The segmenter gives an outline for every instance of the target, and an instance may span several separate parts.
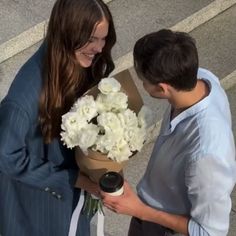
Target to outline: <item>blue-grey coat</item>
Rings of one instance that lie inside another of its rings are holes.
[[[74,189],[74,185],[78,172],[73,156],[73,152],[66,149],[59,140],[55,140],[49,145],[44,145],[38,121],[38,106],[40,93],[42,84],[41,71],[44,47],[41,47],[25,64],[18,73],[11,86],[7,95],[2,101],[0,107],[0,235],[7,236],[66,236],[68,233],[71,215],[77,201],[80,193],[79,189]],[[79,224],[82,224],[80,235],[85,236],[89,234],[84,228],[88,229],[87,220],[82,217]]]

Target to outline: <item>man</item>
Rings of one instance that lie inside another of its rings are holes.
[[[101,192],[104,205],[115,212],[132,216],[129,232],[129,236],[144,236],[171,235],[178,233],[185,235],[198,236],[212,235],[217,236],[223,236],[227,234],[229,226],[229,218],[231,207],[230,195],[235,184],[236,178],[235,146],[231,126],[231,115],[228,100],[224,91],[221,87],[218,78],[209,71],[198,67],[198,54],[194,40],[186,33],[163,29],[145,36],[137,41],[134,48],[134,66],[138,75],[143,82],[143,86],[152,97],[168,100],[169,105],[163,118],[162,126],[145,173],[137,187],[137,196],[131,189],[129,184],[125,182],[123,195],[119,197],[111,197]]]

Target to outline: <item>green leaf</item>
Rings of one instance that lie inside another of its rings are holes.
[[[85,214],[88,217],[90,217],[94,215],[98,210],[103,213],[104,216],[104,214],[103,207],[101,199],[97,199],[93,198],[91,194],[87,193],[86,192],[84,204],[82,211],[84,215]]]

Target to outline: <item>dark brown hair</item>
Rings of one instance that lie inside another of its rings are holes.
[[[114,64],[111,55],[111,49],[116,41],[116,36],[112,16],[106,4],[101,0],[57,0],[52,10],[49,21],[48,28],[45,40],[46,48],[43,70],[43,87],[41,92],[40,103],[39,118],[45,143],[50,143],[52,139],[59,136],[60,131],[61,117],[64,113],[68,112],[74,101],[92,86],[98,83],[101,78],[108,76],[110,72],[114,69]],[[104,18],[110,23],[105,45],[101,53],[97,54],[90,68],[82,68],[77,62],[75,54],[75,50],[85,46],[91,36],[95,26]]]
[[[186,90],[184,91],[192,90],[196,86],[197,80],[197,73],[199,64],[198,59],[198,54],[194,39],[188,34],[183,32],[174,32],[170,30],[166,29],[162,29],[162,30],[146,35],[137,41],[134,47],[134,66],[137,73],[141,79],[143,78],[147,79],[150,83],[155,84],[162,83],[160,82],[166,83],[178,90]]]

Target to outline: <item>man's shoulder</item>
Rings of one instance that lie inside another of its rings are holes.
[[[203,68],[200,67],[198,70],[197,77],[200,79],[205,79],[219,83],[220,83],[219,80],[219,79],[214,73],[207,69]]]

